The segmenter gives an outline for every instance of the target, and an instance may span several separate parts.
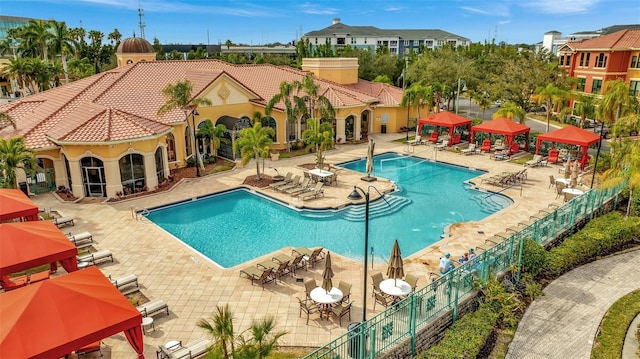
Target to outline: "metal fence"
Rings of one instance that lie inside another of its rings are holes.
[[[475,259],[463,264],[424,287],[414,292],[408,297],[384,310],[363,323],[353,323],[348,326],[348,332],[304,357],[304,359],[325,358],[333,359],[348,358],[374,358],[403,341],[410,339],[412,355],[416,356],[416,331],[429,324],[442,313],[453,309],[453,320],[456,321],[459,302],[468,294],[474,291],[474,284],[476,280],[486,281],[491,273],[500,273],[513,264],[519,264],[522,243],[524,238],[531,238],[544,245],[563,233],[572,233],[579,222],[602,213],[605,202],[617,198],[621,188],[613,188],[601,190],[591,190],[580,196],[574,198],[560,206],[531,217],[531,220],[510,228],[511,235],[503,241],[479,253]]]

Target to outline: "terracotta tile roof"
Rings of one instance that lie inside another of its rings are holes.
[[[570,42],[566,45],[575,50],[600,50],[604,49],[619,50],[629,50],[640,49],[640,29],[627,29],[599,37],[578,42]]]
[[[176,109],[158,117],[157,111],[166,102],[161,90],[167,85],[187,78],[194,84],[193,93],[197,96],[219,78],[226,77],[244,87],[253,102],[263,106],[279,92],[279,84],[283,81],[301,81],[306,72],[284,66],[262,65],[235,65],[216,60],[195,60],[191,61],[164,61],[142,62],[96,75],[1,106],[0,110],[12,116],[18,124],[18,129],[14,131],[10,126],[0,130],[0,136],[5,137],[24,135],[28,146],[35,149],[50,147],[62,142],[90,142],[119,141],[156,135],[169,130],[168,125],[184,121],[184,111]],[[329,98],[335,108],[351,107],[369,103],[376,103],[380,105],[397,106],[402,99],[402,90],[392,86],[360,80],[357,84],[347,86],[316,78],[315,82],[319,87],[319,93]]]

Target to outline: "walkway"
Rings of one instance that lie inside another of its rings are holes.
[[[573,270],[560,277],[545,288],[543,296],[534,301],[525,314],[519,325],[506,357],[508,359],[563,358],[586,359],[590,358],[593,341],[602,318],[612,304],[625,295],[640,287],[638,280],[638,263],[640,259],[640,249],[593,262]]]
[[[203,336],[203,330],[195,326],[198,319],[209,317],[217,305],[229,304],[234,314],[236,331],[241,332],[250,325],[251,321],[269,314],[276,316],[278,328],[290,332],[282,339],[285,346],[321,346],[345,332],[347,324],[312,316],[308,326],[305,318],[300,318],[296,296],[304,298],[304,285],[291,277],[285,277],[281,283],[267,285],[264,291],[260,286],[252,286],[249,280],[238,277],[240,269],[271,258],[271,253],[233,268],[221,268],[147,221],[136,221],[131,212],[132,207],[147,208],[239,186],[247,176],[255,174],[255,166],[252,162],[244,168],[236,168],[231,171],[185,181],[168,192],[136,199],[131,201],[103,204],[100,199],[86,198],[79,204],[61,203],[50,194],[42,194],[33,198],[40,208],[50,208],[66,216],[74,216],[77,220],[76,227],[63,227],[64,233],[88,231],[93,234],[99,248],[112,250],[116,262],[100,264],[101,271],[113,277],[133,273],[138,276],[142,293],[150,299],[161,298],[167,301],[171,315],[158,315],[155,319],[155,331],[145,336],[145,356],[153,358],[158,346],[172,340],[180,340],[187,343]],[[485,239],[529,218],[552,203],[561,204],[561,200],[556,198],[554,189],[549,188],[549,175],[558,173],[558,166],[530,168],[526,183],[521,187],[509,188],[504,192],[514,200],[514,204],[482,221],[458,223],[450,227],[451,237],[441,240],[406,258],[404,262],[405,273],[412,273],[420,278],[418,286],[426,286],[428,272],[437,270],[438,258],[446,251],[458,256],[470,247],[485,246]],[[332,252],[334,281],[344,280],[352,283],[352,319],[362,317],[362,264]],[[446,151],[438,151],[436,160],[487,170],[481,177],[521,170],[523,166],[505,161],[490,160],[488,154],[465,156]],[[342,168],[338,177],[338,185],[325,188],[325,198],[305,202],[322,206],[335,206],[344,203],[354,184],[365,188],[369,183],[360,180],[361,175]],[[326,163],[334,164],[366,157],[367,143],[356,145],[339,145],[337,150],[326,152]],[[132,357],[133,352],[122,333],[103,340],[104,359]],[[274,162],[267,161],[265,166],[266,174],[275,175],[274,166],[281,173],[292,172],[302,175],[302,171],[297,165],[314,162],[313,154]],[[391,151],[402,152],[407,147],[393,140],[403,138],[403,134],[375,134],[376,153]],[[322,265],[306,271],[298,272],[298,278],[322,280]],[[414,146],[415,155],[434,158],[433,146]],[[386,263],[376,263],[370,272],[386,272]],[[475,183],[495,191],[501,188],[482,183],[477,177]],[[371,299],[366,307],[369,317],[381,309],[374,311]],[[291,247],[280,249],[278,253],[291,254]],[[386,181],[379,176],[376,186],[384,186]],[[278,195],[273,191],[266,190],[272,195]]]

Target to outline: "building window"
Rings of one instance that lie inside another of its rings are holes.
[[[434,43],[432,40],[426,40],[425,42],[425,46],[431,48],[433,47]]]
[[[602,84],[602,80],[600,79],[594,79],[592,85],[592,93],[595,94],[599,94],[601,90]]]
[[[345,45],[345,38],[341,37],[343,38],[337,38],[336,40],[336,44],[339,45]]]
[[[365,36],[364,40],[364,44],[367,44],[367,39]]]
[[[638,56],[632,56],[630,67],[631,68],[640,68],[640,61],[638,61]]]
[[[561,54],[559,64],[562,65],[564,64],[564,61],[565,57],[566,56],[562,55]]]
[[[397,48],[390,48],[389,51],[391,54],[397,54]]]
[[[607,55],[606,57],[604,53],[600,53],[596,58],[596,62],[595,67],[598,68],[602,68],[606,67]]]
[[[140,192],[145,186],[145,173],[143,156],[139,154],[128,154],[121,158],[119,162],[121,181],[123,189],[127,194]]]
[[[353,37],[351,39],[351,44],[356,44],[356,39],[357,38]]]
[[[164,171],[164,163],[162,153],[162,149],[158,148],[155,153],[156,176],[157,176],[158,183],[162,183],[163,182],[165,178]]]
[[[565,59],[565,66],[569,66],[570,64],[571,55],[567,55]]]
[[[318,39],[316,36],[315,41],[316,46],[318,43]]]
[[[331,39],[330,37],[326,37],[325,39],[325,43],[327,44],[331,44]]]
[[[404,40],[404,45],[405,47],[409,46],[409,40]]]
[[[398,45],[398,41],[393,40],[391,41],[390,42],[390,46],[396,46]]]
[[[175,144],[175,140],[174,135],[170,133],[166,136],[167,152],[168,161],[170,162],[174,162],[177,160]]]
[[[629,86],[630,90],[629,94],[634,97],[638,96],[638,95],[640,91],[640,81],[632,81],[634,80],[630,81],[630,85]]]
[[[588,53],[586,54],[585,67],[589,67],[590,65],[590,53]]]
[[[585,87],[586,83],[586,78],[578,78],[577,88],[576,89],[581,92],[584,92]]]
[[[579,67],[583,67],[585,55],[584,53],[581,53],[579,63]]]
[[[378,40],[377,43],[378,46],[382,45],[382,41],[380,40]]]

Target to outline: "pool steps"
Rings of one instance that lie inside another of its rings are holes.
[[[369,214],[369,218],[374,218],[388,215],[396,212],[413,202],[409,198],[390,195],[385,195],[386,202],[380,199],[370,203]],[[366,210],[365,205],[351,205],[342,212],[344,218],[350,221],[364,221],[365,213]]]

